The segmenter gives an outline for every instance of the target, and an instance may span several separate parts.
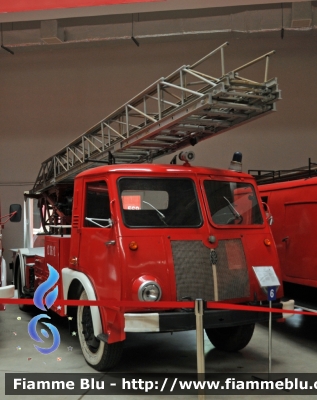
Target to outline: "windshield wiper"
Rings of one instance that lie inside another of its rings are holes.
[[[167,224],[165,220],[165,215],[161,212],[155,207],[150,203],[143,200],[142,202],[148,205],[156,211],[161,221],[167,226]]]
[[[111,227],[113,226],[113,222],[111,218],[108,219],[94,218],[85,217],[85,221],[86,220],[102,228],[106,228]],[[95,221],[108,222],[108,225],[105,226],[100,224],[97,222]]]
[[[236,219],[240,219],[241,222],[243,219],[242,215],[238,212],[230,201],[224,196],[222,197],[227,201],[228,205],[229,208],[232,213]]]

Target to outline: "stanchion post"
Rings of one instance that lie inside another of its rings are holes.
[[[268,375],[270,376],[272,368],[272,313],[270,310],[269,315],[269,320],[268,339]],[[267,289],[267,293],[269,304],[269,308],[272,309],[272,300],[276,300],[276,287],[268,287]]]
[[[198,380],[204,380],[205,368],[204,344],[204,337],[203,318],[204,304],[202,299],[196,299],[195,302],[196,329],[196,342],[197,362],[197,366]],[[204,390],[200,389],[198,395],[198,400],[205,400]]]
[[[279,280],[272,266],[253,266],[254,272],[262,290],[267,294],[267,299],[269,303],[269,308],[272,309],[272,300],[276,300],[276,293],[280,285]],[[268,375],[270,376],[271,372],[272,362],[272,313],[270,310],[269,315],[269,321],[268,344]]]
[[[196,299],[195,302],[196,327],[196,335],[197,357],[197,370],[198,374],[204,374],[205,372],[204,346],[204,341],[203,320],[203,300],[201,299]]]
[[[271,374],[272,356],[272,312],[269,312],[269,323],[268,342],[268,360],[269,358],[268,371],[269,375]],[[272,302],[270,299],[269,303],[269,307],[271,310],[272,306]]]

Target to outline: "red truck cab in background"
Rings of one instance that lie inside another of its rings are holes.
[[[301,306],[305,307],[305,302],[309,309],[316,309],[317,303],[314,288],[317,288],[317,251],[314,234],[317,221],[317,203],[316,199],[317,189],[317,178],[309,162],[310,168],[286,171],[281,175],[276,175],[276,183],[268,183],[269,177],[262,176],[259,180],[260,185],[259,189],[262,200],[268,205],[274,221],[271,227],[275,241],[281,265],[283,279],[288,295],[295,295]]]
[[[269,205],[274,221],[272,228],[282,268],[283,281],[293,283],[315,287],[317,287],[317,249],[315,239],[313,232],[317,222],[317,203],[316,199],[317,187],[317,178],[311,178],[294,181],[264,185],[259,187],[262,199]]]
[[[187,162],[183,166],[146,164],[112,165],[93,168],[79,174],[71,186],[54,187],[52,195],[65,193],[72,198],[71,231],[64,225],[56,226],[55,233],[46,235],[44,248],[16,250],[14,261],[14,274],[20,298],[31,297],[38,286],[48,278],[48,263],[61,274],[58,282],[60,299],[101,300],[102,306],[55,307],[51,309],[60,315],[73,317],[84,356],[89,365],[98,370],[107,370],[119,361],[127,332],[169,332],[195,329],[195,312],[181,307],[161,309],[151,307],[152,302],[180,302],[198,299],[209,301],[268,307],[267,296],[260,287],[252,267],[257,266],[272,266],[281,282],[281,275],[278,257],[272,236],[254,179],[250,175],[234,171],[191,166]],[[213,345],[221,350],[234,351],[242,349],[251,339],[256,321],[268,321],[268,313],[207,309],[204,314],[204,328]],[[283,287],[279,287],[273,307],[282,308]],[[119,305],[123,302],[139,302],[140,306]],[[117,305],[106,305],[115,300]],[[280,312],[273,317],[281,317]]]
[[[317,250],[314,234],[317,222],[317,179],[316,175],[317,165],[308,160],[308,166],[292,170],[272,171],[257,171],[257,175],[254,175],[257,181],[262,201],[268,206],[274,222],[271,227],[280,260],[285,293],[287,297],[294,296],[297,305],[305,309],[317,309],[316,293],[317,283]]]

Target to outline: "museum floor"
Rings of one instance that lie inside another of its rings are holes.
[[[8,305],[6,311],[0,313],[0,370],[0,399],[28,400],[43,397],[30,394],[22,395],[5,395],[5,373],[81,373],[85,374],[96,372],[87,365],[82,355],[77,337],[69,334],[67,320],[56,319],[52,320],[60,332],[61,340],[59,348],[54,352],[48,355],[40,354],[34,347],[34,342],[28,334],[28,323],[33,315],[20,311],[17,305]],[[183,373],[196,373],[196,340],[195,331],[170,334],[166,333],[138,334],[129,334],[126,340],[124,352],[121,362],[112,372],[127,374],[156,373],[160,374]],[[272,338],[272,373],[282,374],[286,377],[293,373],[317,373],[317,317],[297,315],[290,318],[284,323],[273,323]],[[224,353],[214,349],[205,336],[205,361],[206,373],[240,373],[253,375],[268,372],[268,328],[267,324],[256,325],[255,334],[247,347],[238,353]],[[171,396],[141,395],[131,395],[125,396],[91,395],[88,390],[82,395],[47,395],[44,399],[72,400],[109,399],[113,398],[134,400],[141,399],[184,398],[188,400],[199,398],[199,394],[186,396],[178,395]],[[229,398],[241,399],[246,397],[237,391],[235,396],[221,395],[206,395],[206,399],[220,399]],[[288,398],[290,393],[282,391],[274,398],[281,399]],[[258,396],[250,394],[246,398],[250,400]],[[312,396],[303,394],[303,398],[307,399]]]

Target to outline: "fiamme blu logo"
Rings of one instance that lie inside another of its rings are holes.
[[[34,293],[34,297],[33,301],[35,306],[39,309],[43,311],[48,311],[52,306],[56,300],[58,295],[58,288],[57,286],[52,290],[59,278],[59,273],[51,265],[47,264],[48,265],[49,275],[48,279],[39,286]],[[36,329],[38,322],[42,322],[50,331],[53,337],[53,343],[51,347],[47,348],[43,348],[37,345],[34,345],[37,351],[43,354],[49,354],[55,351],[59,347],[60,343],[60,334],[55,326],[48,322],[43,322],[39,320],[44,319],[52,319],[46,314],[39,314],[31,319],[28,325],[28,332],[31,338],[35,341],[39,343],[45,343],[38,334]],[[45,338],[49,338],[49,332],[45,329],[43,327],[40,331]]]

